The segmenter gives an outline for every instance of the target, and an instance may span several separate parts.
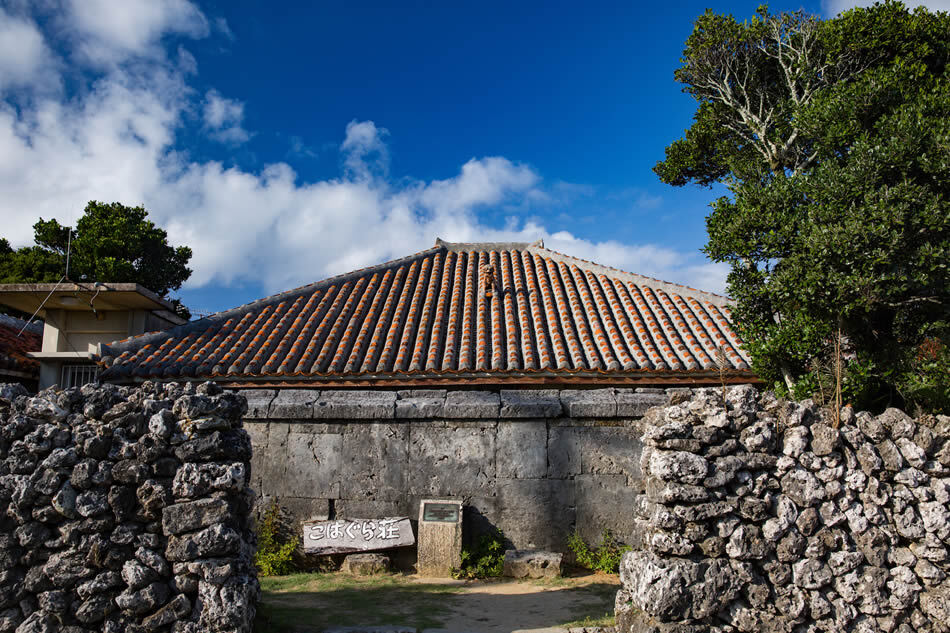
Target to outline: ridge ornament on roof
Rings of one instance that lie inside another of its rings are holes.
[[[729,382],[755,382],[740,340],[732,329],[728,298],[614,269],[549,250],[541,243],[452,243],[437,239],[434,247],[403,258],[337,276],[206,317],[167,331],[140,336],[102,346],[103,379],[124,382],[148,379],[212,379],[236,385],[319,383],[323,386],[509,384],[719,384],[718,356],[726,356],[725,379]]]

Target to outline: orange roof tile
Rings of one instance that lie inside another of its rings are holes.
[[[39,362],[26,354],[40,351],[42,346],[42,324],[32,324],[27,326],[25,321],[5,315],[0,315],[0,374],[14,375],[20,377],[36,378],[39,374]]]
[[[140,336],[103,346],[104,379],[142,378],[303,379],[314,380],[471,376],[486,378],[541,374],[568,377],[582,375],[612,376],[708,373],[716,370],[717,349],[722,348],[732,373],[752,377],[742,344],[732,329],[727,298],[610,268],[551,251],[536,243],[446,243],[439,240],[434,248],[400,259],[298,288],[162,332]]]

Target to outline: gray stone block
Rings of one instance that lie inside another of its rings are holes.
[[[321,392],[319,397],[314,404],[314,417],[320,419],[392,419],[395,414],[396,392],[364,390],[346,390],[326,391]]]
[[[405,390],[397,392],[397,399],[395,405],[395,417],[401,419],[443,418],[446,395],[446,390]]]
[[[380,553],[364,553],[360,554],[351,554],[346,556],[341,568],[341,572],[357,575],[373,575],[389,572],[391,564],[390,558],[388,555]]]
[[[641,479],[640,460],[642,445],[640,432],[636,428],[628,426],[596,426],[592,427],[553,427],[549,430],[548,447],[548,476],[552,478],[565,478],[580,474],[621,474],[636,480]]]
[[[251,475],[250,486],[256,491],[261,492],[261,475],[268,453],[267,446],[268,448],[269,424],[266,422],[245,422],[244,427],[250,438],[252,450],[251,461]]]
[[[495,460],[498,478],[518,479],[541,478],[545,476],[547,471],[547,424],[543,422],[510,422],[500,421],[497,427]]]
[[[289,524],[292,525],[296,536],[302,537],[302,522],[327,520],[329,515],[329,500],[325,498],[295,497],[285,496],[275,497],[265,496],[258,499],[256,505],[256,510],[259,516],[274,502],[280,503],[281,514],[289,520]]]
[[[576,504],[576,528],[580,536],[591,545],[599,544],[604,528],[609,528],[616,539],[630,545],[634,545],[635,526],[635,510],[639,490],[629,486],[625,475],[601,475],[579,475],[574,479]]]
[[[517,578],[556,578],[561,576],[561,570],[563,555],[559,553],[536,550],[507,550],[504,555],[503,576]]]
[[[565,414],[570,417],[602,417],[611,418],[617,416],[617,404],[614,389],[610,388],[590,390],[560,390],[560,397]]]
[[[498,525],[516,549],[544,549],[565,552],[567,539],[575,522],[575,499],[573,482],[568,480],[530,479],[522,480],[498,480]]]
[[[502,390],[500,394],[501,404],[499,416],[503,418],[550,418],[559,416],[563,412],[558,390]]]
[[[265,425],[267,429],[266,436],[258,434],[256,439],[259,444],[254,444],[256,437],[252,436],[252,463],[251,484],[259,495],[283,497],[286,493],[282,490],[285,480],[286,463],[283,456],[286,455],[288,434],[291,424],[284,422],[272,422]]]
[[[657,406],[665,406],[668,402],[668,396],[661,390],[656,390],[648,392],[641,392],[642,388],[638,388],[635,392],[633,389],[616,389],[617,413],[618,417],[641,417],[651,408]]]
[[[446,396],[444,414],[446,418],[466,418],[497,419],[499,413],[500,401],[499,394],[493,392],[473,391],[449,391]]]
[[[267,419],[270,405],[277,395],[277,390],[271,389],[245,389],[237,392],[247,399],[248,410],[245,415],[245,419]]]
[[[301,433],[291,430],[287,437],[285,454],[271,452],[271,458],[283,462],[284,466],[281,473],[281,481],[274,482],[274,488],[289,496],[316,498],[340,498],[343,434],[327,434]]]
[[[303,389],[281,389],[269,406],[268,417],[272,419],[308,419],[313,418],[313,404],[320,394],[319,390]]]
[[[443,428],[420,426],[413,424],[410,431],[409,462],[409,491],[411,495],[448,496],[464,496],[489,493],[495,478],[495,434],[476,427],[447,427]]]
[[[396,500],[384,500],[373,498],[339,499],[335,503],[336,517],[343,519],[374,519],[388,517],[413,515],[418,509],[418,504],[413,505],[411,499],[405,496]]]
[[[408,446],[409,424],[360,423],[348,426],[343,436],[342,472],[341,477],[341,496],[346,499],[371,498],[382,500],[397,500],[404,496],[408,481]]]

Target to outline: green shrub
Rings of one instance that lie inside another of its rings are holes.
[[[614,574],[619,573],[619,565],[624,554],[632,549],[629,545],[623,545],[613,538],[609,530],[605,528],[602,533],[600,544],[595,548],[591,548],[580,536],[576,530],[568,537],[568,546],[575,555],[577,564],[585,568]]]
[[[480,535],[477,545],[473,548],[463,547],[461,554],[461,564],[460,568],[452,570],[452,576],[457,579],[466,578],[466,579],[477,578],[497,577],[502,575],[504,560],[504,537],[501,531],[496,530],[491,533]]]
[[[280,516],[280,506],[276,501],[269,505],[257,527],[257,549],[255,553],[255,563],[261,576],[278,576],[290,574],[297,569],[292,558],[300,541],[295,537],[285,537],[283,530],[283,523]]]

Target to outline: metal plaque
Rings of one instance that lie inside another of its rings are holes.
[[[448,503],[425,503],[423,509],[423,521],[434,522],[457,523],[459,520],[459,505]]]

